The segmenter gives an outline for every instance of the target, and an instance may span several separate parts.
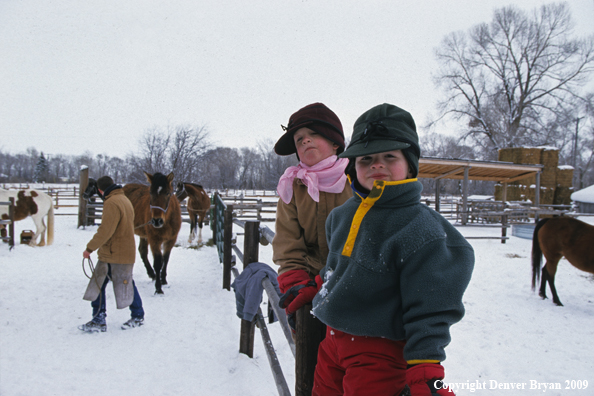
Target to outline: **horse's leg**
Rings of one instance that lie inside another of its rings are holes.
[[[40,241],[38,245],[39,246],[45,246],[46,244],[46,239],[45,235],[46,235],[47,228],[44,221],[43,217],[41,217],[40,220],[40,222],[42,226],[42,230],[40,234]]]
[[[153,280],[155,280],[155,274],[152,268],[148,259],[148,240],[145,238],[141,237],[140,240],[138,250],[141,256],[143,262],[147,271],[148,276]]]
[[[155,294],[164,294],[162,288],[162,279],[163,259],[163,255],[161,251],[161,247],[162,243],[160,239],[156,241],[150,242],[150,246],[153,257],[153,262],[155,277]]]
[[[547,298],[546,293],[546,285],[549,278],[548,273],[545,268],[545,267],[542,268],[541,277],[541,282],[539,291],[539,295],[542,299],[546,299]]]
[[[547,262],[543,268],[543,276],[547,275],[547,278],[552,295],[553,301],[557,306],[563,306],[558,296],[554,282],[555,280],[555,276],[558,264],[560,258],[556,259],[558,260],[552,261],[547,260]],[[541,285],[541,293],[544,293],[543,288]]]
[[[191,226],[190,233],[188,243],[191,243],[193,240],[195,236],[196,228],[196,214],[193,212],[188,212],[190,219],[190,228]]]
[[[173,248],[175,244],[176,240],[175,239],[164,242],[164,246],[163,251],[164,251],[163,256],[163,266],[161,272],[161,280],[163,285],[167,285],[168,284],[166,279],[167,275],[167,269],[171,251]]]
[[[44,246],[45,244],[45,225],[43,221],[43,217],[32,216],[32,218],[34,222],[36,227],[36,231],[29,244],[31,246]],[[37,244],[37,239],[41,235],[41,239],[39,244]]]
[[[205,212],[201,212],[199,218],[198,224],[199,228],[199,232],[198,241],[201,242],[202,240],[202,235],[203,221],[206,214]]]

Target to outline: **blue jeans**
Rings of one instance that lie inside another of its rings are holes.
[[[104,317],[106,313],[106,301],[105,290],[111,276],[111,266],[112,265],[108,264],[108,273],[102,286],[100,295],[91,303],[93,310],[93,317],[97,317],[98,313],[103,313]],[[129,308],[131,312],[131,318],[144,318],[144,312],[141,298],[135,285],[134,281],[132,281],[134,290],[134,296],[133,301]]]

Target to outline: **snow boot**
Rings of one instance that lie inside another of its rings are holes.
[[[143,324],[144,319],[142,318],[138,318],[132,317],[132,318],[125,322],[121,327],[122,330],[125,330],[133,328],[142,326]]]
[[[106,327],[106,317],[105,313],[100,313],[90,321],[78,327],[82,331],[89,333],[102,332],[106,332],[107,328]]]

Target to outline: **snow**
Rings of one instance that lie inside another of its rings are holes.
[[[493,200],[495,196],[491,195],[471,195],[466,198],[470,201],[475,200]]]
[[[82,252],[97,227],[76,228],[76,216],[56,216],[55,244],[48,247],[16,246],[11,252],[6,244],[0,244],[0,394],[6,396],[29,395],[251,395],[278,395],[260,335],[256,329],[253,360],[238,352],[240,323],[236,315],[234,293],[222,289],[222,268],[214,246],[188,245],[189,224],[184,223],[176,248],[172,252],[164,295],[154,295],[154,287],[138,257],[134,276],[146,310],[145,326],[123,332],[119,326],[129,318],[129,309],[116,310],[111,285],[107,292],[108,329],[106,333],[88,334],[78,331],[77,326],[91,319],[91,306],[82,297],[88,281],[82,270]],[[476,252],[476,268],[464,298],[466,317],[452,328],[452,342],[446,349],[446,381],[455,387],[465,386],[456,394],[505,395],[540,394],[545,389],[529,389],[541,383],[559,384],[561,390],[546,390],[546,395],[590,395],[594,386],[594,344],[591,337],[594,324],[594,288],[592,276],[575,268],[563,259],[557,273],[557,288],[564,307],[557,307],[549,300],[542,301],[531,289],[530,240],[513,237],[503,245],[499,240],[470,240]],[[267,325],[290,389],[294,389],[294,371],[293,358],[279,323]],[[499,228],[461,228],[464,235],[500,235]],[[271,249],[270,245],[260,249],[260,260],[271,264]],[[16,233],[34,227],[29,218],[16,224]],[[566,390],[566,386],[585,384],[573,381],[589,380],[587,390]],[[211,232],[206,226],[203,231],[204,242],[211,238]],[[517,383],[524,384],[525,390],[508,390]],[[593,224],[594,218],[582,218]],[[242,238],[238,235],[238,245],[242,246]]]
[[[586,203],[594,203],[594,185],[587,187],[575,192],[571,194],[571,200]]]

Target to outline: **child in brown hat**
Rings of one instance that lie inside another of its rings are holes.
[[[281,292],[285,294],[281,300],[281,306],[286,309],[291,327],[295,328],[295,312],[304,305],[310,303],[318,289],[315,278],[326,263],[328,252],[325,230],[326,217],[332,209],[340,205],[353,195],[344,172],[349,159],[338,159],[337,154],[343,153],[345,146],[342,125],[335,113],[322,103],[314,103],[300,109],[291,116],[287,127],[282,127],[286,131],[275,145],[275,152],[280,155],[296,154],[300,162],[297,166],[289,167],[280,179],[278,185],[278,192],[280,196],[277,207],[275,236],[272,243],[273,251],[273,260],[279,267],[278,280]]]

